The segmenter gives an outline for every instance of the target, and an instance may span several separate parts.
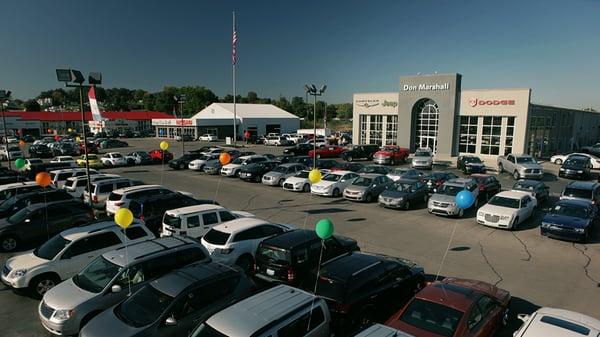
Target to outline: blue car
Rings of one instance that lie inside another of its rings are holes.
[[[594,225],[598,220],[598,214],[596,206],[589,201],[577,200],[561,200],[555,204],[543,218],[541,227],[541,235],[561,239],[587,242],[591,240]]]

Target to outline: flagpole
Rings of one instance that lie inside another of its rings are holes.
[[[236,68],[237,48],[236,43],[237,36],[235,24],[235,13],[233,10],[232,15],[233,19],[232,24],[232,35],[234,52],[232,56],[232,66],[233,88],[233,147],[236,147],[237,134],[236,125]]]

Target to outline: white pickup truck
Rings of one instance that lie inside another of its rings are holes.
[[[544,175],[543,168],[532,156],[525,154],[510,154],[506,156],[498,156],[497,161],[498,169],[499,173],[506,172],[511,173],[515,180],[522,179],[542,179]]]

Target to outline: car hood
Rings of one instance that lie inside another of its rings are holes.
[[[33,250],[14,256],[7,260],[5,264],[13,270],[16,269],[28,269],[44,264],[48,262],[48,260],[44,259],[38,257],[33,254]]]
[[[536,163],[526,163],[522,164],[516,164],[527,169],[542,169],[541,165],[540,165]]]
[[[394,190],[386,190],[380,195],[383,197],[390,198],[394,198],[394,199],[406,197],[410,194],[407,192],[400,191]]]
[[[455,196],[440,194],[433,194],[430,198],[430,200],[439,202],[443,202],[454,203],[456,198]]]
[[[285,183],[289,183],[294,184],[296,183],[307,182],[309,181],[308,178],[290,177],[285,180]]]
[[[100,293],[95,293],[89,292],[80,288],[73,282],[72,278],[69,278],[47,291],[44,295],[43,300],[51,307],[55,309],[73,309],[96,296],[100,295]]]
[[[544,215],[542,222],[552,224],[554,224],[576,228],[584,228],[590,225],[590,219],[585,219],[574,217],[556,214],[549,214]]]
[[[376,152],[375,152],[373,156],[391,156],[392,154],[392,152],[388,151],[378,151]]]
[[[486,166],[482,163],[466,163],[465,166],[477,167],[481,167]]]
[[[363,192],[371,188],[369,187],[371,186],[363,186],[351,185],[347,187],[346,186],[346,190],[350,192]]]
[[[116,306],[108,309],[100,313],[84,326],[79,336],[82,337],[111,337],[115,336],[126,337],[133,337],[144,329],[144,327],[138,328],[128,325],[116,316],[114,312]]]
[[[284,177],[285,175],[284,173],[278,172],[274,172],[270,171],[272,172],[267,172],[264,176],[275,178]]]
[[[227,169],[234,169],[239,167],[243,165],[240,164],[229,164],[222,166],[222,168]]]
[[[479,209],[479,211],[496,215],[504,215],[511,216],[515,214],[516,213],[518,209],[487,204],[486,204]]]
[[[338,182],[336,181],[324,181],[322,180],[312,185],[312,186],[316,186],[329,187]]]
[[[207,160],[203,159],[197,159],[193,160],[189,163],[192,164],[202,164],[207,162]]]

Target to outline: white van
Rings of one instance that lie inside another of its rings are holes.
[[[83,199],[83,195],[87,186],[87,174],[82,176],[72,177],[68,178],[64,184],[63,189],[73,196],[73,197]],[[114,174],[97,174],[90,176],[90,181],[92,182],[109,179],[119,178],[121,176]]]
[[[107,198],[113,190],[134,186],[144,185],[143,181],[122,177],[117,177],[115,178],[97,180],[91,183],[92,196],[91,205],[94,208],[101,209],[105,208]],[[85,203],[90,204],[90,197],[88,192],[87,194],[87,186],[85,186],[86,193],[83,194],[83,199]]]
[[[87,174],[86,169],[84,168],[73,168],[71,169],[65,169],[53,170],[49,172],[51,179],[51,183],[54,187],[58,188],[62,188],[68,178],[73,177],[83,176]],[[91,175],[100,173],[94,169],[89,169]]]
[[[218,205],[208,204],[203,204],[179,208],[166,211],[163,220],[161,236],[180,235],[186,235],[195,238],[200,238],[214,226],[220,223],[244,217],[255,217],[251,213],[240,211],[232,211]]]

